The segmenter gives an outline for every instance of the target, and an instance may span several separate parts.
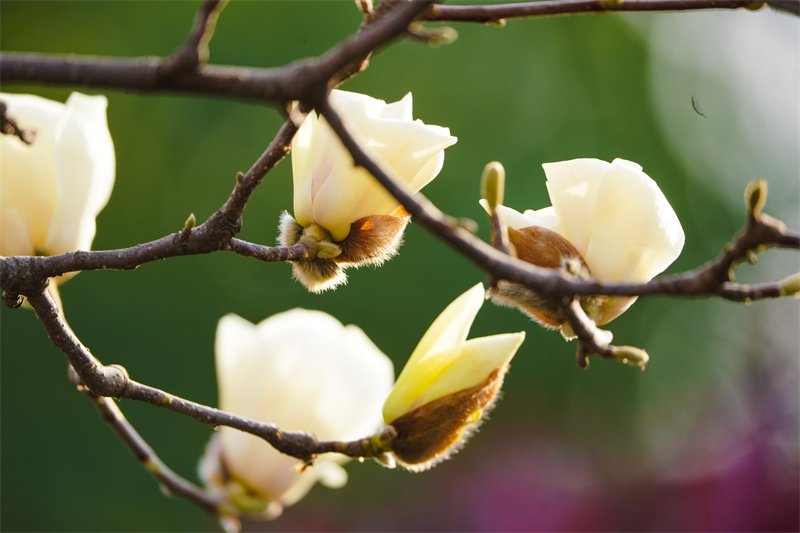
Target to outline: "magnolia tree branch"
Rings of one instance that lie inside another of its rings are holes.
[[[164,70],[168,73],[195,71],[208,60],[209,51],[208,44],[214,32],[218,16],[227,3],[227,0],[205,0],[198,11],[193,28],[186,42],[170,56],[163,66]]]
[[[227,426],[255,435],[263,439],[280,452],[311,464],[317,454],[336,452],[354,458],[365,458],[374,457],[376,453],[371,444],[373,437],[369,436],[363,439],[350,442],[320,441],[310,434],[302,431],[285,431],[272,424],[265,423],[232,414],[181,398],[130,379],[126,370],[118,365],[105,366],[97,360],[72,331],[60,310],[48,292],[30,296],[28,300],[42,323],[52,343],[64,353],[75,375],[73,380],[96,396],[140,401],[188,416],[212,427]],[[124,437],[130,448],[132,436],[128,434]],[[137,443],[137,456],[144,452]]]
[[[165,492],[185,497],[210,513],[217,514],[224,511],[224,499],[210,494],[171,470],[155,453],[152,449],[125,417],[113,399],[97,395],[84,385],[75,371],[70,366],[70,378],[77,389],[84,392],[94,404],[103,420],[107,423],[139,461],[157,480]]]
[[[701,296],[723,295],[732,297],[744,287],[731,284],[733,280],[732,269],[739,262],[748,258],[751,254],[773,247],[800,249],[800,234],[789,232],[783,222],[760,212],[766,197],[766,183],[762,180],[749,190],[747,200],[749,207],[747,225],[724,251],[718,259],[695,271],[661,278],[645,283],[612,283],[576,280],[553,270],[537,267],[508,255],[486,243],[459,225],[455,219],[445,214],[420,193],[414,194],[405,183],[391,175],[391,170],[383,167],[370,157],[348,130],[341,118],[326,100],[317,107],[353,157],[356,165],[365,168],[394,196],[415,219],[437,236],[496,279],[504,279],[522,284],[559,303],[561,298],[592,294],[614,296],[662,295]],[[765,290],[762,286],[758,293],[748,295],[767,298],[791,294],[791,286],[781,290]]]
[[[599,329],[586,315],[575,296],[588,294],[714,296],[741,301],[799,293],[797,274],[781,282],[750,286],[734,283],[733,270],[737,264],[768,247],[800,249],[800,235],[789,232],[781,222],[761,212],[766,192],[763,183],[748,190],[748,223],[718,258],[697,270],[640,284],[621,284],[578,281],[515,259],[504,246],[497,248],[485,243],[423,196],[415,193],[367,154],[326,99],[329,89],[364,68],[373,51],[406,32],[414,20],[455,20],[498,23],[500,19],[598,11],[641,11],[752,7],[752,2],[725,0],[687,2],[674,0],[627,2],[594,1],[525,3],[512,6],[431,6],[431,2],[384,0],[366,19],[357,32],[322,55],[282,67],[259,69],[206,65],[207,45],[224,0],[205,0],[186,43],[167,59],[155,58],[118,59],[0,53],[0,76],[5,84],[15,81],[123,89],[139,92],[188,92],[256,100],[285,106],[300,101],[269,146],[247,173],[239,174],[230,198],[211,217],[196,228],[193,215],[180,231],[138,246],[110,251],[81,251],[50,257],[4,257],[0,265],[0,284],[5,302],[13,308],[26,296],[54,345],[65,354],[74,372],[75,382],[92,398],[100,413],[144,465],[171,491],[188,498],[210,512],[220,512],[218,501],[167,468],[121,414],[112,398],[141,401],[191,417],[212,427],[227,426],[256,435],[281,452],[310,464],[317,454],[334,452],[353,457],[372,457],[391,448],[391,433],[350,442],[319,441],[307,433],[290,431],[208,407],[131,380],[124,367],[101,364],[77,338],[46,289],[49,278],[75,271],[105,269],[133,269],[148,262],[179,256],[228,251],[265,261],[303,261],[314,257],[316,250],[305,242],[291,247],[269,247],[236,239],[248,200],[268,172],[288,154],[292,139],[307,112],[315,107],[334,129],[357,164],[372,174],[423,226],[485,271],[492,279],[518,282],[557,302],[578,340],[578,363],[585,367],[589,353],[644,365],[646,354],[637,348],[610,346],[610,334]],[[12,118],[2,115],[3,132],[23,137]],[[767,3],[777,9],[796,12],[795,5],[775,0]]]
[[[328,90],[357,71],[372,52],[405,32],[407,26],[432,3],[428,1],[399,1],[387,15],[371,17],[354,36],[346,39],[321,56],[301,60],[287,66],[266,69],[205,65],[199,70],[183,71],[175,68],[175,62],[152,57],[144,57],[129,59],[112,59],[89,56],[0,53],[0,78],[5,83],[17,81],[100,88],[124,89],[139,92],[171,92],[213,94],[236,98],[286,104],[295,100],[311,102],[320,100]]]
[[[795,0],[768,0],[764,1],[742,0],[573,0],[547,0],[543,1],[488,5],[435,5],[424,18],[429,21],[448,22],[473,22],[503,25],[507,19],[528,18],[558,15],[569,15],[589,13],[621,12],[686,11],[716,9],[741,9],[756,10],[768,6],[773,9],[800,15],[800,3]]]

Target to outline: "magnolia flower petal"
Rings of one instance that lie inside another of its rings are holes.
[[[257,408],[253,405],[257,402],[257,388],[244,388],[239,384],[250,382],[252,375],[260,375],[264,373],[264,363],[265,359],[260,356],[256,326],[248,321],[234,314],[229,314],[222,317],[218,323],[215,342],[216,364],[219,397],[225,401],[219,408],[247,416],[248,411]]]
[[[640,166],[618,159],[613,162],[603,183],[598,192],[591,240],[584,256],[596,278],[606,281],[619,281],[646,282],[669,266],[679,255],[684,243],[684,234],[677,216],[654,181],[642,171]]]
[[[351,223],[368,216],[390,214],[401,205],[363,168],[356,168],[351,157],[327,123],[312,113],[307,117],[293,141],[294,205],[296,221],[303,227],[316,223],[326,229],[336,242],[347,238]],[[442,168],[445,148],[455,143],[457,139],[451,136],[447,128],[428,125],[419,120],[412,120],[412,101],[410,93],[400,101],[391,104],[360,94],[335,90],[330,95],[331,105],[340,115],[354,137],[373,158],[416,191],[431,181]]]
[[[292,140],[292,146],[291,157],[293,177],[293,209],[295,218],[301,226],[309,225],[313,220],[311,187],[316,163],[315,147],[319,129],[317,113],[311,111],[305,119]]]
[[[594,212],[597,201],[597,195],[610,164],[604,161],[588,158],[542,164],[546,175],[548,192],[555,212],[561,224],[559,233],[573,244],[580,253],[585,255],[593,229]]]
[[[468,340],[461,349],[460,353],[438,377],[431,385],[426,392],[426,400],[423,404],[484,382],[494,370],[506,366],[514,355],[526,337],[524,332],[497,335]]]
[[[455,346],[450,349],[435,353],[425,358],[419,359],[412,365],[410,358],[384,404],[382,413],[384,421],[389,424],[402,415],[427,403],[433,399],[428,393],[433,384],[438,380],[443,372],[460,356],[462,346]]]
[[[484,300],[484,286],[479,283],[454,300],[437,318],[425,333],[407,362],[384,405],[383,412],[384,420],[389,421],[408,411],[412,405],[418,406],[421,395],[451,362],[459,356],[473,321]]]
[[[498,203],[496,210],[501,220],[506,226],[517,230],[533,226],[539,226],[556,232],[560,222],[552,207],[541,209],[537,211],[529,210],[522,213]],[[488,202],[484,199],[480,199],[480,203],[487,213],[490,213]]]
[[[456,142],[456,138],[450,136],[447,128],[424,125],[421,121],[375,120],[354,114],[343,116],[353,134],[373,159],[418,190],[432,180],[442,168],[444,157],[443,150]],[[331,130],[326,133],[334,141],[324,151],[330,155],[330,162],[322,166],[326,175],[317,193],[312,190],[314,220],[328,230],[337,241],[346,237],[349,230],[349,224],[365,216],[390,213],[401,205],[371,174],[362,168],[354,168],[350,154],[343,147]],[[323,120],[318,126],[326,131],[331,129]]]
[[[36,96],[1,93],[0,98],[7,106],[7,113],[23,130],[36,132],[32,144],[26,144],[13,135],[0,135],[0,145],[2,152],[0,159],[0,213],[2,224],[0,239],[0,255],[35,255],[43,252],[50,224],[58,199],[58,185],[53,157],[55,142],[55,132],[64,110],[64,104]]]
[[[58,175],[58,202],[50,226],[45,248],[51,254],[90,249],[96,231],[95,219],[110,198],[115,176],[115,160],[114,149],[106,118],[107,99],[103,96],[89,96],[73,92],[66,104],[66,111],[56,131],[55,163]]]
[[[423,336],[409,359],[408,363],[412,365],[415,361],[446,350],[463,345],[473,322],[485,298],[485,291],[482,283],[478,283],[455,300],[437,317]]]
[[[380,407],[392,385],[393,373],[391,361],[377,349],[360,329],[354,326],[345,326],[326,313],[297,309],[270,317],[256,325],[235,315],[227,315],[220,320],[217,333],[217,362],[221,410],[279,426],[283,429],[309,431],[324,440],[351,440],[367,436],[378,428],[381,420]],[[227,476],[261,496],[273,515],[283,506],[290,505],[305,495],[317,479],[334,488],[346,483],[346,475],[338,464],[347,461],[346,456],[328,455],[318,458],[314,465],[300,472],[298,460],[278,452],[259,438],[230,428],[222,428],[219,433],[219,454]],[[211,445],[206,453],[214,453]]]
[[[560,220],[555,211],[554,207],[551,206],[537,210],[526,210],[523,214],[526,219],[530,222],[529,226],[538,226],[558,233],[563,236],[561,226]],[[514,228],[518,230],[522,228]]]
[[[413,120],[412,111],[413,108],[412,93],[409,92],[400,100],[396,102],[387,104],[380,110],[380,118],[407,121]],[[338,93],[341,91],[332,91]]]

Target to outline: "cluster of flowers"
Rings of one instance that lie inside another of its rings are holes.
[[[378,434],[389,425],[395,438],[379,454],[383,462],[397,462],[412,470],[423,470],[448,457],[480,423],[482,416],[493,404],[511,360],[524,339],[524,331],[467,340],[468,331],[486,296],[480,283],[453,301],[430,326],[395,382],[391,362],[356,325],[345,326],[325,313],[294,308],[255,325],[233,314],[221,318],[217,331],[216,353],[220,409],[289,429],[313,432],[319,439],[347,441]],[[679,254],[685,239],[678,219],[657,185],[634,163],[619,159],[609,163],[592,158],[544,164],[552,207],[522,213],[482,199],[483,206],[507,228],[510,253],[527,262],[585,279],[644,282],[664,270]],[[0,100],[20,129],[36,133],[32,144],[12,135],[1,135],[2,148],[0,255],[49,255],[89,249],[95,233],[95,217],[108,201],[114,180],[114,151],[105,116],[106,98],[73,93],[65,105],[33,96],[2,94]],[[304,241],[313,244],[318,253],[312,260],[293,263],[294,276],[313,293],[331,289],[345,282],[345,267],[380,264],[396,254],[410,215],[368,172],[354,166],[352,159],[324,119],[310,113],[291,142],[294,183],[294,215],[281,215],[279,243],[288,246]],[[301,472],[297,460],[281,454],[256,437],[224,426],[212,439],[200,464],[200,475],[207,485],[241,510],[272,518],[305,495],[316,481],[336,488],[346,482],[342,456],[324,456]],[[457,142],[448,129],[412,119],[411,94],[392,105],[363,95],[333,90],[329,99],[370,155],[417,191],[435,178],[443,166],[445,149]],[[547,326],[564,327],[564,318],[533,291],[502,279],[487,292],[496,303],[516,307]],[[588,314],[600,325],[612,320],[631,305],[635,298],[592,298],[582,302]]]

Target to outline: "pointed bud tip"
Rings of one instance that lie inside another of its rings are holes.
[[[505,174],[505,170],[501,163],[495,161],[487,164],[484,169],[481,180],[481,188],[482,196],[487,202],[490,212],[494,212],[497,205],[502,204],[504,200]]]
[[[765,179],[761,178],[762,179],[755,180],[749,183],[745,192],[745,203],[748,214],[754,217],[758,217],[761,213],[766,201],[767,193],[767,183]]]
[[[631,346],[615,346],[613,348],[614,358],[625,364],[632,366],[637,366],[643,369],[649,360],[649,356],[645,350]]]
[[[780,292],[781,296],[793,296],[800,299],[800,271],[787,277],[780,282]]]

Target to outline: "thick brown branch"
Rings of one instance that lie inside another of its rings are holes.
[[[418,14],[429,6],[431,2],[407,1],[401,3],[391,12],[391,16],[378,17],[355,35],[345,40],[318,58],[303,59],[285,67],[265,69],[207,65],[199,71],[177,71],[159,58],[112,59],[86,56],[51,56],[36,54],[6,53],[0,54],[0,78],[5,82],[31,82],[89,87],[102,87],[147,92],[175,92],[223,95],[230,97],[284,104],[296,100],[313,103],[322,98],[328,89],[351,74],[353,62],[360,64],[372,51],[404,33],[406,27]]]
[[[544,1],[488,5],[449,5],[435,5],[424,18],[429,21],[454,22],[501,23],[507,19],[540,17],[558,15],[570,15],[590,13],[616,12],[683,11],[717,9],[753,9],[768,5],[774,9],[796,14],[800,14],[800,3],[795,0],[774,0],[761,3],[750,0],[646,0],[624,1],[602,0],[548,0]]]

